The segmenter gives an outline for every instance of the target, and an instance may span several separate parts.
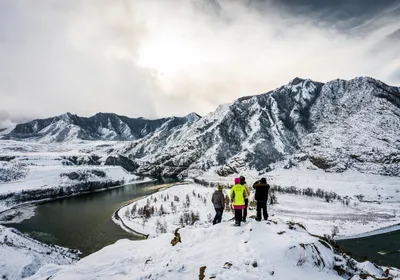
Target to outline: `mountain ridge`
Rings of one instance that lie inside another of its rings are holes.
[[[138,164],[137,173],[144,175],[158,175],[168,177],[195,177],[211,170],[221,176],[227,176],[243,170],[257,170],[261,174],[273,169],[279,164],[287,168],[299,165],[305,165],[309,168],[316,168],[331,172],[340,172],[351,170],[383,175],[400,176],[400,135],[395,131],[400,131],[400,88],[388,85],[370,77],[359,77],[349,80],[337,79],[324,83],[297,77],[286,84],[268,92],[256,95],[240,97],[232,103],[220,105],[215,111],[200,118],[195,112],[184,117],[174,117],[155,120],[137,119],[135,134],[131,133],[128,120],[115,114],[99,113],[92,117],[92,122],[69,113],[56,117],[56,127],[52,118],[43,120],[44,129],[39,125],[36,130],[41,129],[39,135],[34,135],[39,141],[60,142],[79,139],[88,140],[129,140],[105,151],[109,156],[122,155]],[[30,133],[36,125],[31,123],[26,129]],[[16,135],[12,132],[2,136],[7,139]],[[79,130],[79,124],[88,129]],[[23,124],[19,130],[24,133]]]
[[[141,117],[135,118],[131,118],[113,113],[104,113],[100,112],[90,117],[82,117],[68,112],[64,114],[49,118],[41,119],[36,119],[26,123],[18,124],[13,128],[10,128],[3,131],[2,139],[8,139],[19,140],[26,139],[47,142],[62,142],[72,140],[119,140],[123,141],[139,139],[152,132],[157,128],[166,122],[173,120],[177,123],[182,124],[188,121],[195,121],[201,117],[194,112],[183,117],[174,117],[154,119],[148,119]]]

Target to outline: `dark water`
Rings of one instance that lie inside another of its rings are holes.
[[[356,239],[345,240],[339,241],[339,244],[357,260],[361,261],[365,259],[365,256],[369,260],[379,265],[390,266],[400,268],[400,252],[398,252],[400,249],[400,231],[396,231],[389,233],[383,234],[367,237]],[[387,253],[386,255],[382,255],[377,252],[382,252],[382,251]]]
[[[13,227],[30,236],[45,243],[49,243],[58,245],[73,249],[78,249],[82,252],[83,256],[90,254],[99,250],[105,246],[115,243],[118,239],[127,238],[133,240],[142,239],[142,237],[126,232],[119,226],[113,222],[111,218],[114,211],[131,200],[154,193],[165,183],[171,183],[171,181],[159,183],[149,183],[137,185],[128,185],[123,187],[90,194],[81,195],[38,204],[35,210],[35,216],[27,220],[14,224],[8,224],[7,226]]]

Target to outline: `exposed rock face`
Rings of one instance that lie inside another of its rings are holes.
[[[119,155],[117,156],[109,156],[106,160],[104,164],[104,165],[119,166],[123,167],[126,170],[130,172],[135,172],[139,166],[139,165],[126,157]]]
[[[101,158],[95,155],[91,155],[93,156],[67,156],[69,157],[64,156],[62,157],[64,166],[65,165],[100,165],[99,159]]]

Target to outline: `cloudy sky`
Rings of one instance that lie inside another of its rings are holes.
[[[348,79],[364,75],[375,77],[393,85],[400,85],[400,0],[339,0],[333,1],[303,0],[90,0],[15,0],[0,2],[0,128],[18,122],[70,112],[87,117],[98,112],[113,112],[133,117],[141,116],[151,118],[186,114],[194,111],[202,115],[214,110],[219,104],[230,102],[241,96],[266,92],[283,84],[297,76],[322,81],[340,78]]]

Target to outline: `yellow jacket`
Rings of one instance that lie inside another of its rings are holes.
[[[235,184],[231,189],[230,193],[230,197],[234,206],[240,206],[245,205],[245,198],[247,198],[248,197],[246,189],[243,185],[239,184]]]

